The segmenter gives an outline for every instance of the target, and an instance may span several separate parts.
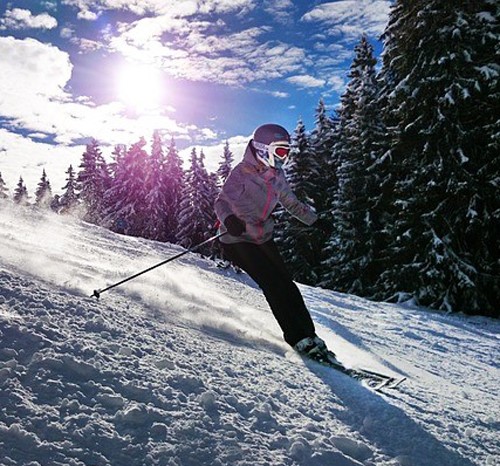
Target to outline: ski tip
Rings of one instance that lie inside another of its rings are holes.
[[[400,378],[396,378],[388,379],[379,383],[374,389],[376,391],[382,391],[383,388],[390,389],[395,389],[399,387],[407,378],[406,377],[402,377]]]
[[[402,378],[395,379],[391,385],[390,383],[390,388],[395,388],[397,387],[405,381],[407,380],[407,377],[400,377]]]

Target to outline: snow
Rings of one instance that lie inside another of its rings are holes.
[[[318,332],[345,363],[409,377],[399,390],[376,394],[352,379],[298,358],[281,339],[279,330],[261,294],[246,275],[222,269],[192,253],[102,295],[99,301],[89,297],[96,290],[179,253],[179,247],[119,235],[72,219],[0,203],[0,462],[2,466],[164,465],[168,466],[215,465],[400,466],[500,465],[499,434],[499,322],[492,319],[432,312],[414,307],[371,302],[356,297],[305,286],[300,287],[317,324]]]

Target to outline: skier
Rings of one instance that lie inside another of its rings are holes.
[[[328,352],[325,342],[315,334],[315,327],[298,287],[294,283],[272,238],[274,223],[270,215],[278,203],[294,216],[307,225],[316,227],[328,234],[333,230],[331,223],[319,217],[310,206],[299,201],[292,191],[284,175],[283,166],[288,157],[290,149],[290,136],[286,129],[276,124],[264,124],[256,129],[248,144],[242,161],[234,167],[226,181],[215,203],[215,210],[220,223],[220,233],[228,232],[220,240],[224,256],[249,274],[262,290],[269,305],[282,330],[285,341],[301,354],[319,361],[325,360]]]

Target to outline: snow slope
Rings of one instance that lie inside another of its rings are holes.
[[[409,380],[398,392],[374,393],[349,378],[298,358],[282,341],[279,330],[259,291],[246,276],[216,268],[214,264],[192,253],[105,294],[97,301],[89,296],[93,291],[152,265],[180,251],[178,247],[117,235],[75,220],[0,204],[0,465],[80,465],[167,466],[222,465],[252,466],[269,465],[340,466],[373,465],[395,466],[500,465],[499,434],[499,321],[445,314],[380,303],[305,286],[301,287],[318,327],[318,332],[348,365],[361,366],[407,376]]]

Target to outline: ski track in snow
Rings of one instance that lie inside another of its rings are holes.
[[[212,465],[403,466],[500,465],[499,434],[499,322],[492,319],[445,314],[409,307],[374,302],[325,290],[300,286],[322,337],[346,364],[409,377],[399,390],[376,394],[344,375],[298,358],[281,339],[279,330],[261,294],[247,277],[218,268],[193,253],[102,295],[99,301],[89,297],[92,292],[180,252],[179,247],[117,235],[84,223],[31,209],[12,208],[0,204],[0,458],[1,466],[165,465],[170,466]]]

